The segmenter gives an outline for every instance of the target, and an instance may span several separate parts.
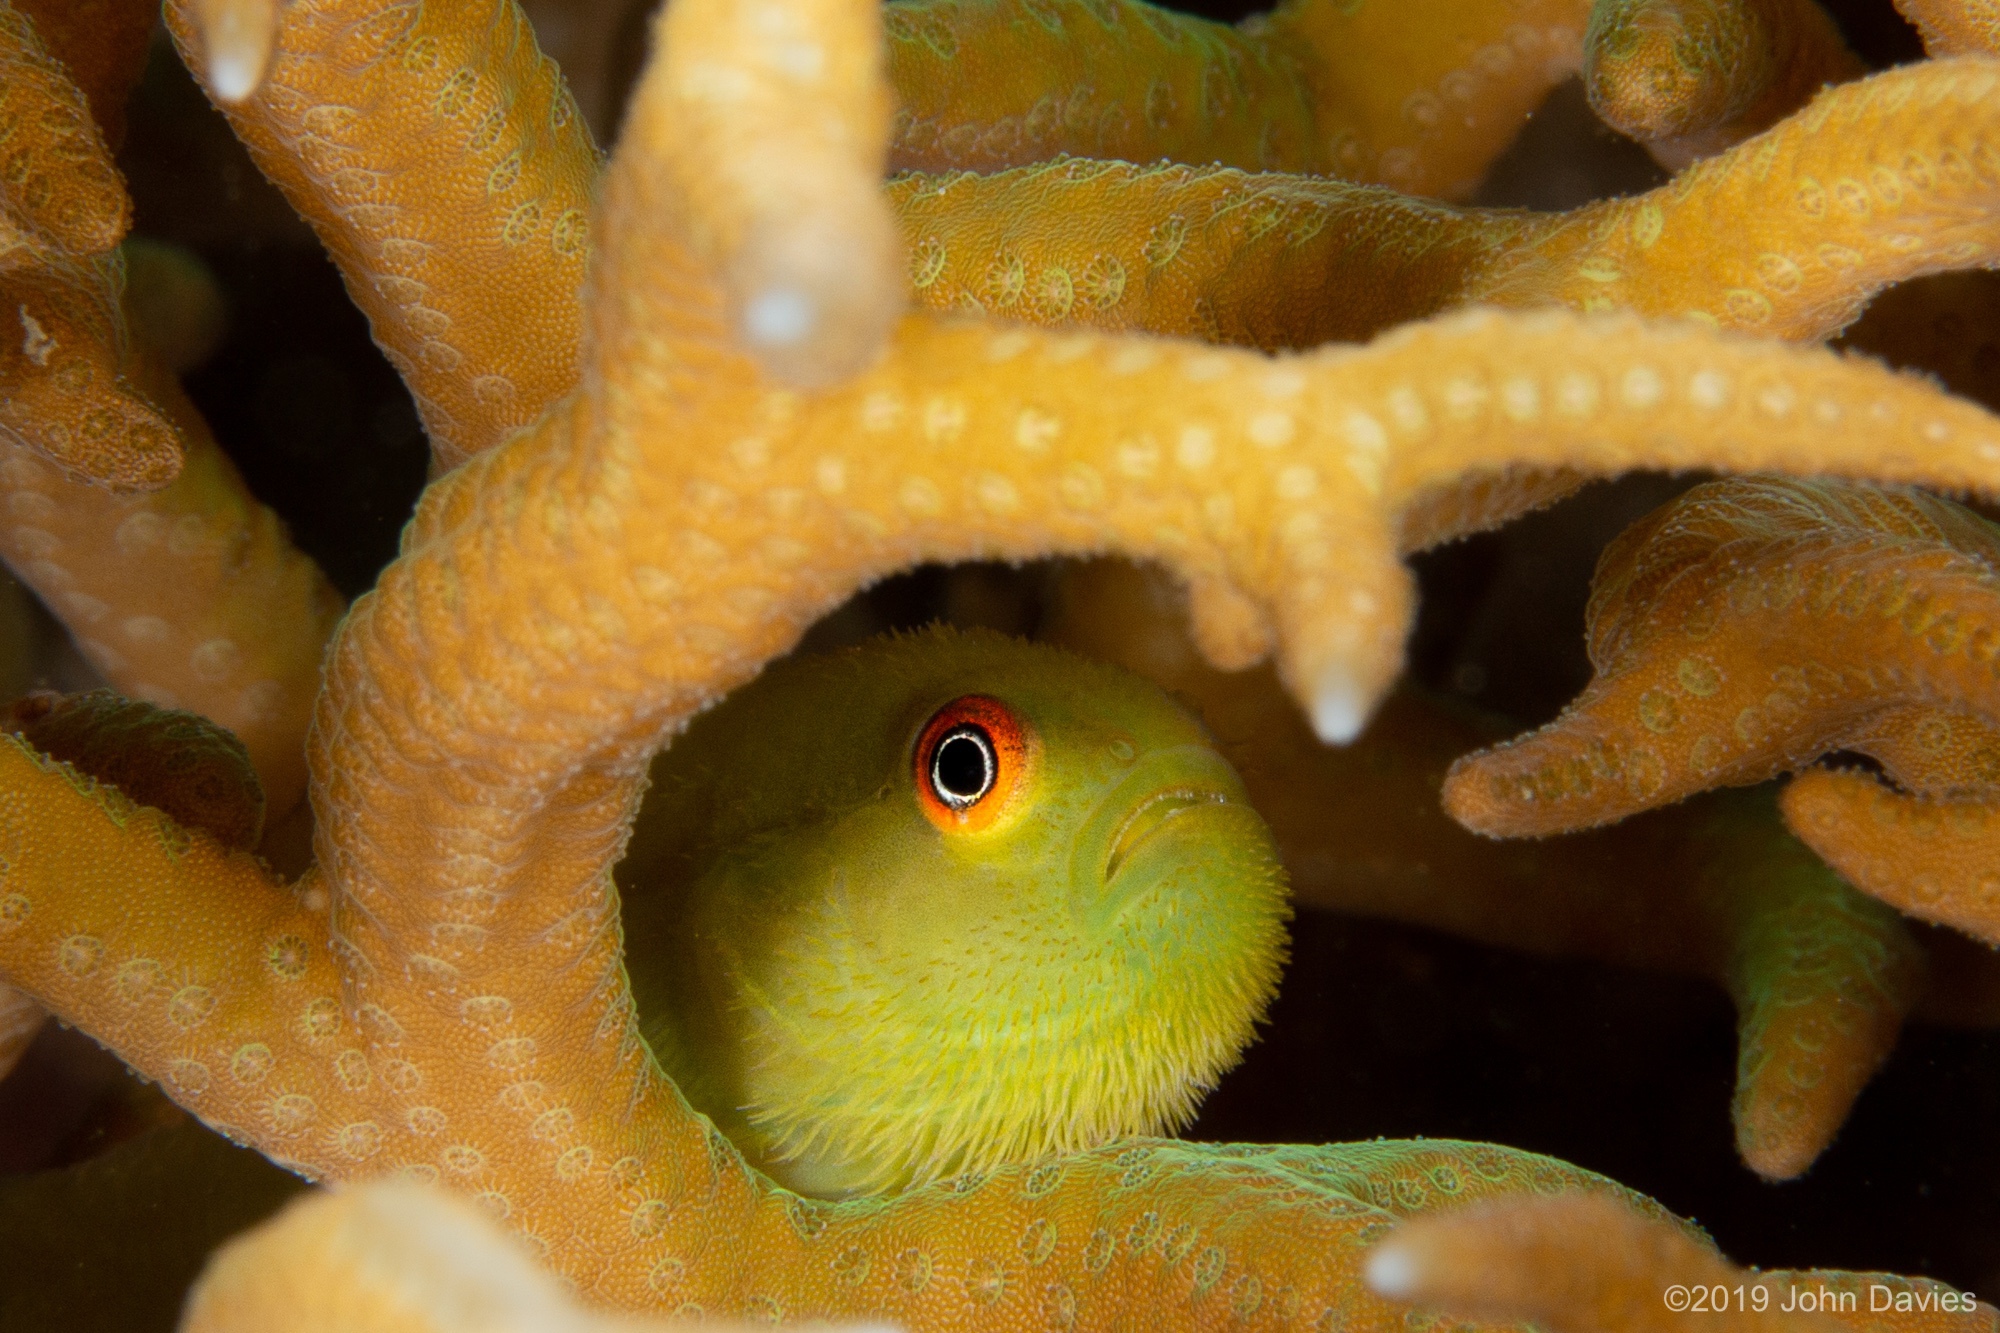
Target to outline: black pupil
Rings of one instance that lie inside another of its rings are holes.
[[[939,797],[954,809],[963,809],[975,803],[992,788],[995,777],[995,762],[992,744],[986,732],[977,726],[966,724],[952,729],[936,744],[931,765],[932,781]]]

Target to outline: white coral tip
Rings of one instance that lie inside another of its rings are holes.
[[[1376,1294],[1391,1298],[1407,1298],[1417,1290],[1419,1275],[1419,1266],[1416,1256],[1410,1249],[1391,1240],[1378,1245],[1367,1258],[1364,1268],[1364,1280]]]
[[[241,102],[255,92],[261,80],[263,62],[255,52],[217,52],[208,62],[209,83],[217,98],[228,103]]]
[[[818,323],[816,303],[810,294],[796,287],[773,287],[757,294],[747,303],[744,313],[745,331],[752,345],[763,347],[791,347],[803,343],[813,334]]]
[[[1313,696],[1311,710],[1314,730],[1323,742],[1334,745],[1344,745],[1354,740],[1364,728],[1369,714],[1368,701],[1352,673],[1340,666],[1332,666],[1320,673]]]

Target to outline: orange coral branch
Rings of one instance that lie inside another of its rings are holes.
[[[254,94],[224,109],[261,169],[316,229],[381,344],[415,395],[439,467],[450,467],[527,423],[573,383],[596,153],[576,108],[512,0],[474,0],[391,8],[344,0],[340,4],[292,5],[283,12],[270,72]],[[168,20],[185,53],[194,52],[192,0],[169,5]]]
[[[0,309],[14,307],[6,323],[19,333],[0,340],[0,426],[74,473],[121,490],[157,488],[172,480],[180,465],[179,441],[151,404],[124,384],[125,330],[118,304],[119,268],[106,253],[129,225],[130,204],[83,95],[41,44],[32,25],[20,12],[0,3],[0,117],[7,124],[8,166],[0,190]]]
[[[324,947],[324,893],[285,893],[248,853],[227,851],[206,834],[192,831],[8,737],[0,737],[0,782],[23,799],[22,813],[7,826],[7,844],[21,856],[0,898],[0,945],[7,977],[69,1022],[89,1013],[93,1033],[118,1048],[148,1052],[144,1068],[183,1103],[238,1140],[254,1136],[269,1156],[311,1158],[356,1147],[369,1133],[351,1113],[357,1089],[337,1076],[356,1036],[338,1001],[341,983]]]
[[[1354,745],[1321,745],[1269,669],[1225,673],[1205,664],[1185,630],[1183,598],[1158,576],[1104,561],[1066,570],[1045,637],[1149,676],[1197,710],[1239,766],[1259,812],[1270,822],[1301,904],[1413,923],[1536,954],[1583,957],[1707,978],[1727,989],[1738,1010],[1738,1084],[1732,1111],[1740,1154],[1751,1168],[1772,1179],[1798,1176],[1832,1142],[1858,1094],[1892,1049],[1923,981],[1923,954],[1893,912],[1850,889],[1781,828],[1766,794],[1712,801],[1587,835],[1527,844],[1499,844],[1468,834],[1438,808],[1438,793],[1452,760],[1497,738],[1498,727],[1405,689],[1392,695]]]
[[[1782,797],[1787,821],[1801,838],[1855,885],[1913,916],[1952,927],[2000,947],[2000,883],[1993,871],[2000,862],[2000,812],[1993,797],[1955,799],[1918,796],[1892,790],[1865,773],[1814,771],[1799,775]]]
[[[1490,299],[1518,301],[1531,294],[1586,308],[1629,306],[1655,313],[1684,313],[1765,335],[1799,339],[1824,337],[1841,328],[1883,286],[1925,273],[1985,264],[1995,250],[1989,201],[1996,184],[1986,128],[1960,135],[1993,106],[2000,61],[1970,57],[1913,65],[1826,90],[1799,112],[1725,154],[1699,163],[1658,192],[1585,210],[1535,250],[1539,269],[1523,255],[1520,269],[1485,290]]]
[[[1973,53],[2000,54],[2000,7],[1991,0],[1896,0],[1896,9],[1921,32],[1927,52],[1936,57]]]
[[[2000,942],[2000,900],[1990,873],[1995,793],[2000,793],[2000,702],[1993,699],[1996,588],[2000,588],[2000,530],[1957,505],[1921,494],[1830,484],[1739,480],[1705,485],[1633,526],[1606,550],[1591,603],[1592,684],[1549,728],[1457,764],[1444,790],[1447,809],[1466,826],[1500,836],[1534,835],[1605,822],[1714,786],[1760,780],[1842,749],[1876,757],[1907,795],[1855,774],[1809,773],[1785,797],[1786,816],[1797,834],[1858,886],[1917,916]]]
[[[1412,194],[1451,198],[1470,193],[1552,88],[1579,70],[1581,32],[1590,6],[1577,0],[1466,4],[1434,0],[1392,5],[1293,0],[1270,13],[1267,26],[1254,23],[1277,54],[1299,62],[1316,105],[1316,125],[1325,155],[1323,170],[1352,180],[1378,182]]]
[[[93,117],[109,147],[115,151],[124,140],[126,101],[143,72],[149,38],[159,9],[151,0],[15,0],[15,8],[30,18],[41,44],[62,66],[86,98]]]
[[[1592,598],[1590,648],[1597,677],[1579,699],[1550,727],[1458,766],[1446,786],[1446,807],[1467,826],[1498,836],[1541,834],[1601,823],[1714,786],[1762,780],[1842,747],[1875,748],[1885,714],[1900,714],[1910,702],[1950,705],[1995,717],[1985,660],[1995,636],[1983,626],[2000,545],[1989,525],[1955,505],[1919,494],[1773,480],[1736,480],[1705,485],[1635,525],[1606,550]],[[1909,753],[1898,743],[1885,756]]]
[[[678,101],[682,132],[663,145],[664,163],[692,208],[689,240],[726,286],[739,339],[782,380],[806,388],[833,382],[873,360],[902,306],[901,241],[877,188],[887,142],[889,109],[879,73],[879,5],[872,0],[790,0],[750,8],[717,0],[690,0],[672,9],[663,32],[665,77]]]
[[[235,470],[187,407],[187,462],[179,479],[162,491],[122,497],[63,477],[20,445],[0,452],[0,496],[7,506],[0,526],[0,555],[71,629],[87,659],[124,692],[159,704],[197,711],[235,732],[250,750],[274,818],[289,810],[304,792],[303,734],[318,685],[320,656],[343,603],[313,563],[294,549],[277,517],[250,497]]]
[[[12,308],[8,337],[0,340],[0,424],[12,436],[87,483],[119,491],[153,491],[171,482],[183,466],[182,445],[171,423],[123,378],[127,354],[124,325],[117,298],[119,275],[115,260],[99,259],[72,263],[50,257],[34,270],[0,271],[0,313]]]
[[[1741,141],[1803,105],[1823,85],[1860,77],[1865,67],[1848,49],[1838,29],[1815,0],[1601,0],[1593,9],[1584,48],[1584,77],[1593,109],[1612,127],[1646,144],[1657,160],[1673,170]]]
[[[129,801],[152,806],[185,826],[205,831],[225,846],[247,852],[258,846],[265,810],[264,797],[240,740],[203,719],[123,699],[108,690],[67,698],[40,691],[17,700],[4,714],[5,728],[47,756],[66,762],[88,780],[115,787]],[[46,1015],[42,1006],[13,986],[0,982],[0,1078],[4,1078],[28,1047]]]
[[[993,171],[1067,154],[1147,163],[1157,160],[1324,174],[1446,197],[1468,193],[1551,87],[1576,70],[1587,0],[1533,0],[1526,4],[1469,5],[1429,0],[1392,7],[1295,0],[1237,29],[1130,0],[923,0],[888,7],[890,77],[902,104],[890,158],[893,169]]]
[[[6,222],[72,258],[101,253],[116,244],[130,223],[129,203],[89,105],[60,62],[49,55],[28,18],[10,6],[0,6],[0,110],[9,117],[7,180],[0,192]]]
[[[1786,1302],[1783,1284],[1739,1271],[1687,1225],[1638,1213],[1611,1197],[1579,1193],[1540,1198],[1501,1199],[1448,1212],[1401,1226],[1369,1256],[1368,1280],[1379,1292],[1488,1323],[1527,1321],[1563,1333],[1604,1333],[1611,1330],[1676,1330],[1708,1324],[1671,1309],[1664,1294],[1671,1288],[1746,1286],[1755,1303],[1729,1320],[1734,1329],[1830,1333],[1833,1323],[1810,1315],[1789,1319],[1775,1311]]]
[[[483,1333],[496,1328],[569,1330],[573,1333],[663,1333],[692,1327],[687,1320],[641,1320],[589,1310],[537,1263],[530,1250],[475,1207],[441,1190],[404,1183],[378,1182],[336,1192],[314,1192],[287,1206],[280,1214],[217,1251],[190,1294],[180,1333],[464,1333]],[[744,1327],[701,1320],[701,1328],[724,1333]],[[871,1325],[854,1333],[889,1333],[883,1326]]]
[[[1992,1307],[1937,1282],[1875,1274],[1821,1272],[1759,1273],[1736,1268],[1688,1223],[1646,1214],[1610,1194],[1574,1192],[1493,1200],[1403,1223],[1369,1256],[1369,1284],[1414,1304],[1488,1322],[1531,1322],[1559,1333],[1668,1333],[1725,1326],[1733,1329],[1825,1333],[1843,1327],[1893,1327],[1906,1333],[1991,1330],[2000,1320]],[[1887,1311],[1871,1303],[1871,1286],[1890,1298]]]
[[[1455,209],[1380,188],[1310,177],[1248,174],[1226,167],[1145,166],[1079,157],[981,176],[964,173],[900,176],[887,189],[909,242],[910,279],[917,301],[939,312],[978,312],[1045,325],[1083,325],[1185,336],[1272,349],[1362,340],[1390,326],[1472,300],[1487,274],[1553,224],[1521,213]]]
[[[204,81],[224,104],[240,103],[257,90],[273,55],[281,0],[190,0],[189,14],[200,44]]]
[[[1070,160],[988,176],[905,177],[889,187],[910,241],[910,270],[918,301],[940,311],[984,310],[1013,319],[1187,335],[1275,349],[1366,337],[1391,325],[1469,302],[1695,316],[1726,327],[1804,341],[1836,334],[1883,287],[1923,274],[1980,264],[2000,246],[1992,231],[1997,183],[1984,142],[1993,134],[2000,61],[1970,58],[1911,66],[1827,91],[1804,111],[1654,191],[1548,217],[1503,210],[1458,209],[1340,182],[1212,169]]]

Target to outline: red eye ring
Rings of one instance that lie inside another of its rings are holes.
[[[941,707],[921,730],[914,751],[914,778],[920,806],[928,818],[946,833],[975,832],[990,826],[1020,791],[1032,759],[1032,735],[1024,720],[1005,704],[987,695],[965,695]]]

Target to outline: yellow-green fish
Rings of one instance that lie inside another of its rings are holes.
[[[1235,1062],[1274,993],[1285,952],[1288,891],[1272,837],[1202,726],[1153,685],[1114,667],[994,634],[935,630],[778,665],[693,725],[655,765],[651,807],[621,872],[628,963],[645,1037],[681,1090],[760,1167],[792,1189],[822,1197],[875,1192],[1183,1126],[1220,1073]]]

